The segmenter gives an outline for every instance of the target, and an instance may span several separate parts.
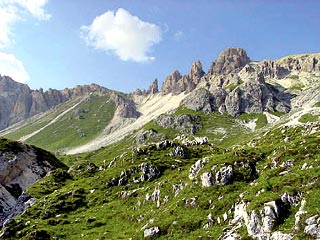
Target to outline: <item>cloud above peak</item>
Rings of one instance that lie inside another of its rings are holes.
[[[0,74],[3,75],[9,76],[13,79],[18,82],[24,83],[29,80],[29,76],[24,67],[22,62],[16,58],[13,54],[9,54],[0,52]]]
[[[161,30],[159,26],[148,22],[143,21],[136,16],[134,16],[124,9],[120,8],[115,12],[108,11],[99,16],[97,16],[89,26],[81,26],[81,35],[88,45],[107,52],[112,52],[117,55],[120,59],[124,61],[145,62],[154,60],[155,57],[149,56],[150,51],[153,46],[161,41]]]

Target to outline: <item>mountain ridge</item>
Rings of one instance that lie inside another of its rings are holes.
[[[257,62],[252,62],[243,49],[231,48],[221,53],[208,71],[204,72],[200,61],[193,62],[189,74],[183,75],[177,71],[167,77],[159,91],[158,81],[154,80],[148,90],[139,90],[128,95],[110,90],[106,93],[89,91],[6,129],[1,134],[12,139],[18,139],[57,153],[57,157],[70,168],[64,168],[53,169],[42,178],[25,189],[26,193],[17,192],[16,201],[8,206],[0,200],[0,207],[6,208],[3,225],[0,237],[12,239],[157,239],[214,239],[225,240],[246,239],[269,240],[316,239],[320,238],[319,195],[319,178],[320,80],[319,55],[309,55]],[[12,162],[13,154],[0,154],[5,164]],[[6,189],[1,188],[0,193],[11,199]],[[24,169],[20,175],[25,177],[30,170]],[[17,142],[11,142],[15,146],[27,146]],[[18,165],[13,172],[20,170]]]
[[[238,116],[243,113],[261,113],[265,112],[278,113],[288,113],[293,109],[297,109],[308,105],[309,107],[320,101],[320,95],[316,90],[320,85],[320,54],[303,54],[284,57],[278,60],[251,61],[244,50],[240,48],[229,48],[222,52],[211,65],[207,72],[203,71],[201,62],[198,60],[193,63],[188,74],[182,76],[177,69],[165,79],[159,91],[158,79],[153,81],[148,90],[137,90],[133,93],[125,94],[110,90],[95,84],[80,86],[72,89],[56,90],[51,89],[45,92],[40,89],[32,92],[36,97],[31,98],[32,106],[39,112],[43,111],[45,117],[48,108],[63,105],[76,98],[82,101],[86,96],[94,93],[102,96],[107,94],[116,106],[113,119],[105,126],[104,130],[99,130],[97,138],[89,141],[81,147],[71,150],[63,149],[54,149],[68,153],[76,153],[78,149],[82,151],[93,150],[114,142],[138,129],[148,122],[165,113],[176,109],[180,106],[195,110],[201,110],[208,114],[214,112],[226,113],[232,116]],[[11,109],[18,109],[20,113],[25,113],[19,118],[28,118],[26,111],[21,111],[19,106],[26,106],[18,99],[23,99],[23,97],[17,97],[17,103]],[[12,138],[18,140],[24,140],[37,135],[36,131],[30,131],[18,138]],[[151,112],[146,108],[156,106],[156,102],[161,102],[161,106]],[[2,131],[1,135],[9,135],[12,128]],[[19,132],[19,125],[12,130]],[[41,124],[37,129],[46,130]],[[82,136],[83,129],[76,129]],[[64,110],[70,109],[76,102]],[[79,109],[79,111],[86,111],[86,109]],[[37,111],[31,111],[31,115]],[[53,121],[53,117],[48,122]]]

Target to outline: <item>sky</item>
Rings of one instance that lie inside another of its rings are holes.
[[[193,61],[200,60],[205,72],[223,50],[229,47],[239,47],[245,49],[252,60],[276,59],[292,54],[320,52],[320,1],[313,0],[115,0],[0,0],[0,74],[9,76],[19,82],[27,84],[33,89],[64,89],[86,84],[96,83],[107,88],[127,93],[140,89],[145,89],[157,78],[160,85],[169,74],[177,69],[183,74],[188,74]]]

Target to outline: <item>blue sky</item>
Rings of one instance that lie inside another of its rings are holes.
[[[138,88],[146,88],[156,77],[162,83],[166,76],[177,69],[183,74],[187,74],[193,61],[200,60],[206,72],[212,62],[216,59],[220,52],[228,47],[240,47],[245,49],[252,60],[275,59],[291,54],[320,52],[320,1],[312,0],[246,0],[97,0],[0,0],[0,74],[9,75],[18,81],[26,83],[33,89],[44,88],[54,88],[61,89],[78,85],[96,83],[111,89],[127,92],[131,92]]]

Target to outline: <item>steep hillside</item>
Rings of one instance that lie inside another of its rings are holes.
[[[47,239],[51,238],[66,239],[142,239],[197,239],[313,239],[319,237],[319,180],[320,168],[319,121],[292,127],[278,127],[260,132],[256,137],[251,136],[251,140],[234,147],[221,148],[209,143],[206,137],[187,137],[178,132],[189,131],[193,127],[187,124],[181,128],[176,124],[171,125],[177,134],[174,139],[170,138],[166,140],[156,139],[173,132],[160,127],[150,135],[153,139],[143,138],[138,133],[114,144],[94,152],[64,157],[63,161],[71,165],[70,170],[54,178],[54,185],[52,176],[45,177],[28,189],[28,193],[39,200],[24,214],[5,225],[1,238],[22,239],[38,238]],[[197,112],[191,115],[196,116]]]

